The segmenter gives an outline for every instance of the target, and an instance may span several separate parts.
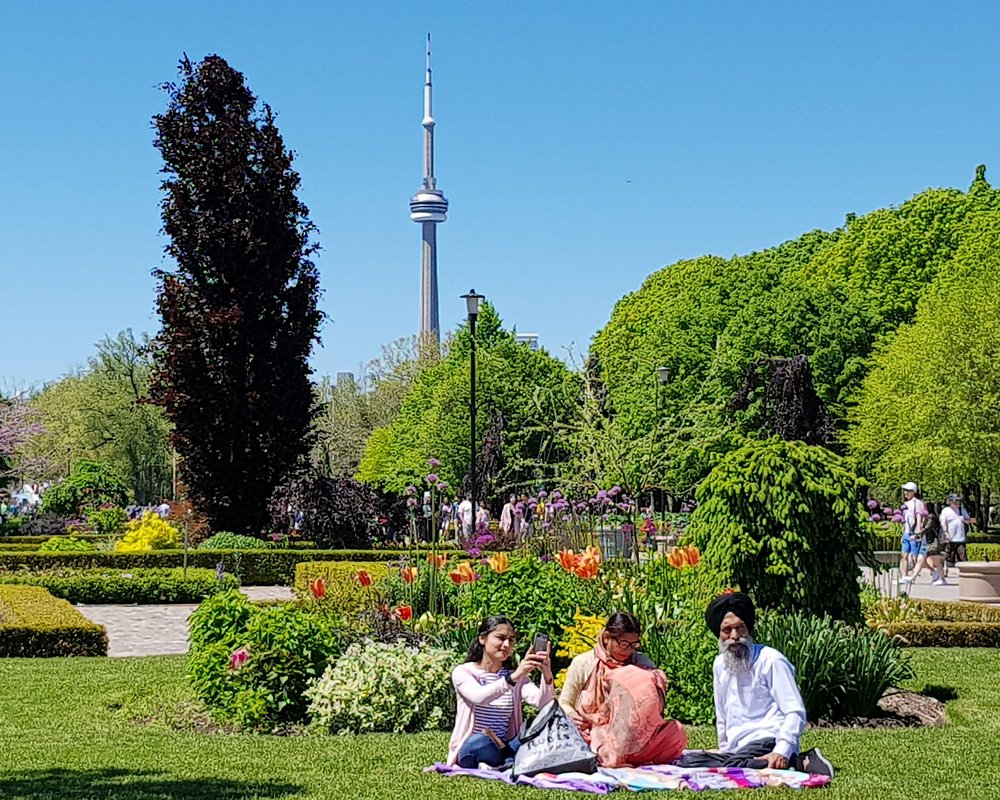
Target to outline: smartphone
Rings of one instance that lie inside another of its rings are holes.
[[[534,639],[532,650],[537,653],[543,653],[547,652],[549,643],[549,637],[545,634],[537,634]]]

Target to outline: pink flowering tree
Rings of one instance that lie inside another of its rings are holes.
[[[22,447],[34,436],[45,431],[38,421],[37,411],[24,403],[17,400],[0,401],[0,478],[6,478],[14,473],[15,467],[20,467],[23,471],[32,472],[41,465],[29,463],[22,456]]]

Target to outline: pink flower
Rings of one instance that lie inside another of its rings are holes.
[[[431,473],[426,476],[426,482],[433,485],[439,481],[439,477],[436,473]]]
[[[874,499],[870,499],[867,503],[868,508],[873,511],[879,507],[878,501]]]
[[[239,671],[249,659],[249,654],[247,648],[241,648],[231,653],[229,665],[232,671]]]
[[[441,462],[437,459],[431,456],[428,461],[430,467],[434,468],[440,466]]]

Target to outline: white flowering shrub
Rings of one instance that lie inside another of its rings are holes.
[[[446,729],[454,719],[455,696],[450,674],[456,662],[455,652],[419,645],[365,641],[350,646],[305,693],[309,702],[309,714],[315,726],[329,733],[407,732]]]

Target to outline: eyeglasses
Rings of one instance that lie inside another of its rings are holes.
[[[624,650],[635,651],[639,645],[638,641],[633,642],[624,640],[611,636],[610,639],[620,648]]]

